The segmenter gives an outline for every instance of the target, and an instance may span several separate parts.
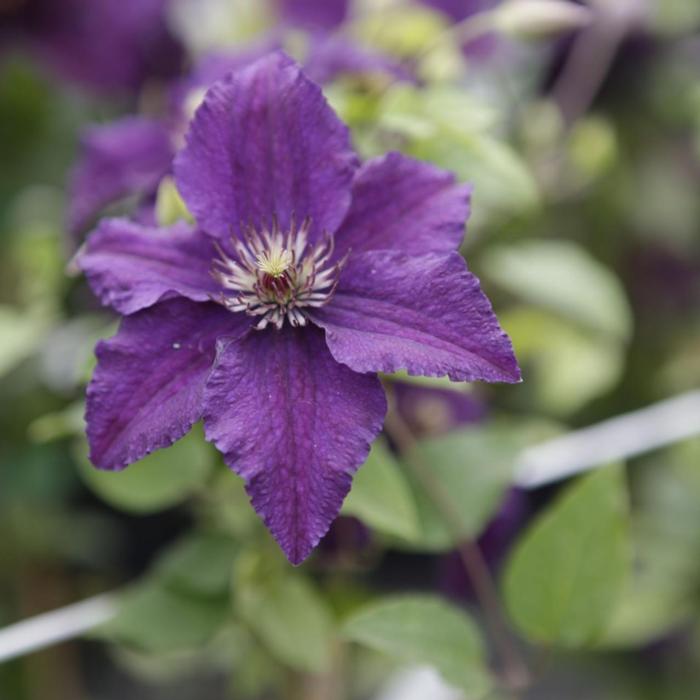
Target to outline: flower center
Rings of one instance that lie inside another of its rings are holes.
[[[280,250],[266,251],[257,255],[256,260],[257,267],[264,273],[274,278],[282,277],[287,270],[293,263],[293,256],[288,250],[284,249],[278,249]]]
[[[241,239],[235,238],[231,240],[234,255],[230,256],[217,246],[220,257],[214,261],[212,273],[223,289],[219,302],[231,310],[261,317],[255,328],[264,329],[271,323],[279,330],[286,320],[293,326],[304,326],[308,322],[308,309],[326,305],[334,294],[345,258],[335,263],[331,262],[333,251],[333,239],[328,235],[315,246],[308,243],[310,220],[306,219],[299,228],[293,221],[288,231],[283,233],[274,219],[271,230],[258,231],[250,225]]]

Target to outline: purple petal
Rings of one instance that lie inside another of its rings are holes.
[[[288,228],[295,214],[298,222],[308,216],[312,219],[311,240],[324,231],[334,232],[350,205],[350,188],[357,160],[350,147],[348,131],[329,107],[319,88],[305,77],[291,59],[278,51],[213,85],[196,114],[189,131],[186,146],[176,159],[175,167],[179,188],[190,210],[205,231],[225,241],[242,225],[270,226],[275,214],[283,228]]]
[[[368,161],[358,171],[353,187],[353,196],[351,208],[335,237],[338,252],[343,252],[350,248],[354,252],[393,248],[417,255],[433,252],[447,253],[456,250],[461,243],[470,209],[471,186],[464,184],[456,184],[454,176],[448,172],[397,153],[390,153],[385,156]]]
[[[93,290],[104,305],[110,306],[123,314],[129,314],[175,296],[183,296],[194,301],[207,301],[220,290],[209,273],[216,253],[209,238],[187,224],[179,223],[167,228],[149,227],[124,219],[108,219],[102,221],[97,230],[89,237],[84,250],[76,259],[78,266],[84,271]]]
[[[192,91],[210,87],[213,83],[226,77],[229,73],[240,70],[248,66],[271,52],[279,49],[280,43],[275,37],[265,38],[247,46],[231,49],[212,51],[201,56],[186,77],[176,83],[171,90],[170,98],[172,110],[189,121],[191,114],[186,114],[187,100]]]
[[[344,21],[348,13],[349,0],[277,0],[282,18],[287,23],[300,28],[312,31],[326,31],[334,29]]]
[[[96,346],[98,363],[87,391],[86,421],[91,461],[100,468],[111,470],[121,469],[157,449],[168,446],[186,434],[201,416],[203,388],[214,359],[216,342],[219,337],[239,334],[250,326],[244,315],[230,313],[220,306],[212,303],[200,304],[177,298],[123,319],[117,335]]]
[[[75,235],[84,230],[104,207],[132,194],[147,194],[155,190],[160,180],[170,169],[173,156],[173,149],[168,131],[161,122],[138,117],[127,117],[104,126],[92,127],[82,137],[82,150],[80,159],[71,177],[68,223],[70,229]]]
[[[394,372],[404,368],[412,375],[447,376],[456,381],[518,382],[521,378],[510,341],[500,327],[487,298],[480,289],[478,279],[468,271],[460,254],[414,256],[392,251],[372,251],[351,257],[341,277],[339,288],[330,304],[314,312],[313,320],[325,329],[329,348],[336,360],[359,372]]]
[[[207,437],[224,453],[227,463],[246,480],[253,505],[292,563],[297,564],[304,560],[328,529],[350,488],[352,475],[367,456],[369,445],[381,429],[386,406],[383,390],[377,377],[357,374],[334,361],[327,349],[322,332],[313,327],[286,328],[280,331],[272,330],[255,332],[221,350],[205,391],[204,425]]]

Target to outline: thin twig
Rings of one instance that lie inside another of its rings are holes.
[[[588,110],[602,86],[616,56],[620,45],[641,12],[639,0],[618,0],[612,3],[599,1],[590,3],[595,11],[593,22],[580,32],[575,40],[564,65],[551,91],[551,95],[558,106],[565,124],[570,127]]]
[[[529,683],[530,674],[520,654],[504,616],[496,586],[490,571],[477,544],[464,538],[464,528],[458,505],[443,484],[434,478],[432,471],[423,461],[416,449],[416,441],[410,429],[392,405],[391,387],[387,387],[390,407],[385,423],[385,429],[401,453],[404,463],[410,468],[442,515],[456,542],[458,554],[473,585],[477,597],[503,665],[504,682],[511,689],[521,689]]]

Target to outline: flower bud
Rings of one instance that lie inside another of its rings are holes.
[[[169,226],[180,220],[192,222],[193,219],[177,189],[174,179],[169,176],[165,176],[159,185],[156,199],[155,212],[157,222],[159,226]]]

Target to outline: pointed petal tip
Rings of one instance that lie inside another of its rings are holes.
[[[228,345],[219,356],[215,367],[207,382],[203,415],[206,439],[224,454],[225,462],[245,480],[252,505],[292,565],[298,566],[312,553],[335,519],[351,486],[352,473],[366,460],[370,444],[380,432],[386,410],[386,399],[377,377],[356,373],[335,361],[327,350],[322,330],[308,328],[257,332]]]
[[[287,559],[293,566],[297,567],[304,563],[314,552],[320,543],[327,534],[335,519],[334,517],[326,526],[323,532],[307,540],[301,541],[295,541],[291,543],[283,543],[272,530],[270,531]]]
[[[516,364],[513,372],[512,379],[509,383],[515,384],[519,384],[523,383],[524,379],[521,370],[519,366],[516,361]]]
[[[284,546],[275,536],[275,538],[287,559],[294,567],[298,567],[304,563],[311,555],[323,537],[322,535],[315,541],[310,541],[303,543],[296,542],[291,546]]]
[[[88,454],[88,459],[93,467],[101,471],[118,472],[123,470],[138,460],[146,457],[151,451],[147,452],[140,456],[126,457],[119,459],[108,460],[105,456],[96,446],[90,446]]]
[[[291,553],[286,551],[283,549],[285,556],[291,565],[295,567],[299,567],[308,559],[315,549],[318,543],[300,552]]]
[[[341,495],[336,483],[336,492],[339,496],[339,503],[334,504],[335,515],[328,518],[327,516],[315,521],[313,527],[303,530],[290,529],[287,522],[280,522],[280,508],[278,503],[270,510],[264,509],[258,500],[260,487],[254,476],[246,485],[246,491],[250,498],[250,503],[277,544],[287,559],[293,566],[297,567],[304,563],[313,553],[323,539],[328,533],[335,519],[339,516],[342,504],[349,493],[352,483],[352,476],[348,474],[347,483],[343,485]],[[364,463],[369,453],[370,443],[366,445],[365,455],[360,459],[360,464]],[[237,471],[236,467],[225,456],[225,460],[233,471]]]
[[[447,376],[453,381],[518,382],[520,377],[511,342],[500,326],[489,301],[481,289],[477,278],[467,271],[464,259],[456,252],[446,254],[434,253],[410,257],[402,251],[378,250],[354,255],[345,269],[332,303],[313,312],[312,320],[326,331],[326,340],[333,358],[357,372],[395,372],[403,369],[416,376]]]
[[[336,237],[339,253],[350,248],[357,252],[372,250],[400,250],[412,255],[421,255],[427,253],[451,253],[459,247],[464,237],[466,223],[469,217],[472,188],[470,184],[457,182],[456,174],[427,162],[394,151],[366,161],[357,172],[353,184],[352,206]]]
[[[170,446],[186,434],[201,416],[201,398],[205,382],[214,359],[216,339],[248,326],[224,309],[214,304],[200,304],[183,299],[167,301],[123,319],[116,336],[96,344],[97,364],[86,393],[86,419],[90,461],[101,470],[118,471],[158,449]]]
[[[522,372],[510,338],[506,332],[502,330],[501,332],[503,337],[504,349],[506,352],[502,366],[502,377],[496,379],[496,381],[508,384],[519,384],[523,382]]]
[[[498,361],[494,361],[492,366],[495,371],[489,378],[485,377],[480,381],[486,381],[492,383],[519,384],[523,382],[521,369],[514,351],[510,337],[505,332],[501,330],[502,345],[501,346],[502,355]]]
[[[336,231],[350,205],[352,181],[359,164],[351,145],[349,131],[333,111],[318,85],[312,82],[297,63],[282,51],[275,51],[217,81],[209,88],[188,129],[185,146],[175,157],[174,170],[178,189],[196,220],[212,235],[227,240],[240,222],[264,223],[275,212],[282,228],[288,227],[295,212],[311,217],[313,240],[326,231]],[[269,163],[277,163],[278,167],[269,169]]]

